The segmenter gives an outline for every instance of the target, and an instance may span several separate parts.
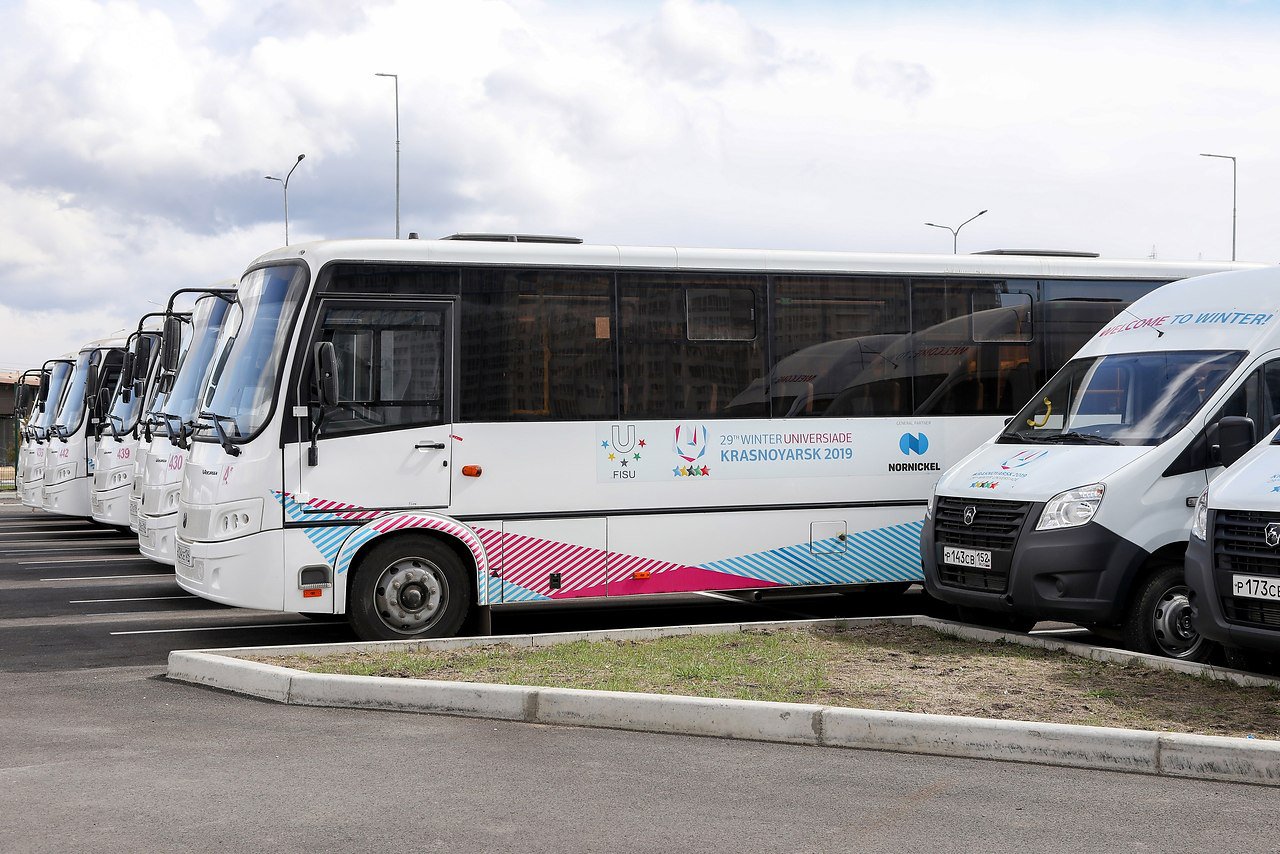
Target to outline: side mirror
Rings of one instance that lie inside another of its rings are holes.
[[[25,408],[27,397],[27,385],[21,384],[15,388],[15,396],[14,407],[17,412],[22,412]]]
[[[337,360],[335,348],[333,342],[316,342],[314,349],[315,375],[320,394],[320,403],[329,406],[335,405],[338,401],[339,389]]]
[[[1225,416],[1217,422],[1217,461],[1224,466],[1230,466],[1248,452],[1256,443],[1256,430],[1252,418],[1240,416]]]
[[[182,320],[174,316],[170,316],[165,319],[163,330],[160,355],[160,368],[166,373],[175,373],[179,366],[183,328]]]
[[[104,387],[99,389],[96,402],[96,415],[100,418],[105,417],[111,406],[111,390]]]
[[[103,373],[103,369],[101,365],[89,367],[84,392],[86,400],[92,405],[96,399],[100,383]]]
[[[124,354],[121,371],[121,397],[123,402],[128,403],[132,394],[135,377],[136,356],[132,350]]]
[[[38,391],[38,407],[40,412],[45,412],[45,401],[47,400],[49,389],[49,373],[41,373]]]

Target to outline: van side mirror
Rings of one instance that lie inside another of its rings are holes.
[[[166,373],[176,373],[179,365],[183,323],[179,317],[170,316],[165,319],[163,328],[160,358],[161,369]]]
[[[1248,452],[1256,443],[1256,429],[1252,418],[1240,416],[1225,416],[1216,423],[1216,454],[1217,462],[1224,466],[1230,466]]]

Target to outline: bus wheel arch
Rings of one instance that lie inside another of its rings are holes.
[[[471,613],[477,600],[475,585],[476,569],[474,556],[466,546],[455,538],[422,529],[410,529],[378,537],[363,545],[352,557],[348,574],[347,605],[348,620],[361,640],[389,640],[454,636]]]
[[[1162,547],[1154,552],[1135,576],[1125,597],[1125,607],[1122,614],[1121,633],[1125,647],[1134,651],[1188,661],[1206,662],[1214,652],[1215,645],[1196,631],[1190,620],[1189,590],[1184,575],[1185,543],[1180,542]]]

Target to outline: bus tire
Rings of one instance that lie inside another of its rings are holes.
[[[1132,651],[1196,662],[1206,662],[1213,653],[1215,645],[1196,631],[1191,622],[1190,607],[1182,563],[1162,565],[1141,584],[1121,627],[1124,646]]]
[[[348,604],[349,621],[357,636],[363,640],[386,640],[454,636],[471,609],[472,595],[469,574],[455,553],[445,544],[434,538],[419,536],[402,536],[374,545],[359,563],[351,582]]]

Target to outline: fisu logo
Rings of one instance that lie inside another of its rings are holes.
[[[919,455],[925,454],[929,447],[929,440],[925,433],[905,433],[900,437],[899,446],[902,454],[908,456],[912,453]]]
[[[1048,451],[1023,451],[1005,460],[1000,464],[1000,468],[1004,470],[1008,470],[1016,468],[1020,468],[1042,458],[1048,454]]]

